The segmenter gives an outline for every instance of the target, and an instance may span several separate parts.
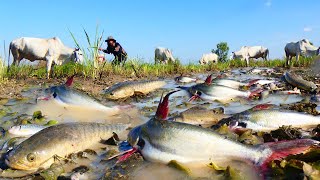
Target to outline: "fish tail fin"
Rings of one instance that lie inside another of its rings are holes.
[[[248,95],[249,93],[248,97],[249,99],[254,97],[255,96],[259,95],[262,91],[263,93],[263,89],[256,89],[258,90],[250,91],[249,91]]]
[[[282,159],[288,156],[289,155],[294,155],[298,154],[303,153],[312,148],[312,147],[316,148],[320,148],[320,142],[315,140],[309,139],[299,139],[295,140],[285,140],[283,141],[266,143],[259,146],[259,150],[266,151],[267,153],[263,156],[265,156],[262,160],[260,159],[257,163],[258,168],[260,169],[262,173],[265,173],[268,169],[268,165],[271,161],[276,160]]]

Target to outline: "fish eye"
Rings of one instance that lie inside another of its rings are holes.
[[[110,93],[111,96],[115,95],[113,94],[115,93]]]
[[[196,91],[195,94],[201,96],[202,92],[200,91]]]
[[[145,141],[143,139],[139,138],[137,140],[137,145],[142,149],[143,149],[145,145]]]
[[[35,161],[36,157],[35,156],[33,153],[31,153],[27,155],[27,159],[30,163],[31,162]]]

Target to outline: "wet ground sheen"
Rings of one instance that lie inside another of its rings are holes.
[[[136,154],[124,162],[116,164],[116,159],[107,160],[113,155],[119,153],[119,146],[99,143],[91,148],[93,150],[79,153],[69,156],[74,162],[60,165],[40,173],[32,174],[7,168],[4,163],[3,158],[7,150],[7,146],[13,146],[19,140],[6,132],[11,126],[30,123],[45,125],[50,121],[59,123],[70,122],[99,122],[108,124],[117,123],[129,124],[131,128],[143,123],[155,114],[161,95],[176,89],[178,85],[191,86],[195,83],[182,84],[176,83],[172,77],[165,78],[167,85],[161,89],[144,96],[136,96],[124,100],[114,101],[106,100],[101,93],[103,89],[125,78],[114,78],[107,82],[85,80],[75,77],[74,88],[88,94],[101,101],[102,104],[109,106],[130,104],[136,106],[118,115],[110,117],[102,112],[83,107],[73,108],[63,106],[54,100],[44,101],[36,101],[36,97],[43,94],[43,89],[52,85],[62,84],[65,80],[20,80],[8,82],[0,86],[3,91],[0,96],[0,125],[2,132],[0,136],[0,144],[2,156],[0,164],[3,170],[0,176],[5,177],[15,177],[26,176],[22,179],[56,179],[59,175],[59,179],[69,179],[76,176],[80,179],[182,179],[257,179],[256,169],[252,165],[241,162],[230,162],[223,164],[219,170],[209,165],[205,167],[194,167],[190,164],[187,168],[191,171],[186,172],[176,165],[166,165],[146,162],[141,155]],[[273,104],[275,109],[288,109],[318,115],[318,96],[304,91],[300,94],[276,94],[270,93],[261,98],[250,101],[236,99],[232,102],[226,103],[199,101],[187,102],[189,97],[185,91],[180,91],[170,96],[170,111],[169,118],[197,105],[210,109],[223,107],[225,114],[230,116],[247,110],[259,104]],[[244,68],[224,72],[228,78],[244,82],[254,79],[262,79],[275,80],[283,90],[292,90],[293,87],[280,80],[285,70],[275,69],[272,73],[264,71],[264,67],[254,71],[250,68]],[[250,132],[248,140],[244,141],[244,137],[236,139],[243,143],[252,142],[253,137],[261,140],[255,142],[259,143],[281,139],[292,139],[299,138],[295,129],[280,129],[269,134],[262,134],[258,132]],[[301,165],[286,168],[282,168],[279,162],[274,162],[273,169],[267,177],[273,178],[278,177],[287,177],[288,169],[292,168],[298,172],[303,172],[293,177],[298,179],[305,176],[312,177],[312,175],[305,175]],[[295,73],[302,75],[305,79],[310,80],[317,84],[319,80],[316,76],[310,75],[303,70],[299,70]],[[319,128],[315,126],[308,130],[314,138],[318,137]],[[204,80],[208,74],[196,74],[192,76]],[[309,165],[313,166],[320,159],[318,154],[313,159]],[[127,131],[118,135],[121,141],[126,140]],[[36,111],[41,111],[41,116],[34,115]],[[302,159],[300,164],[304,162]]]

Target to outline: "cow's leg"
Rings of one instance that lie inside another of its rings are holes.
[[[246,66],[249,67],[249,59],[251,58],[247,57],[245,58],[246,62]]]
[[[299,67],[300,64],[299,59],[300,55],[299,52],[296,56],[296,62],[298,65]]]
[[[155,54],[154,61],[155,59],[155,64],[157,64],[161,61],[159,61],[159,57],[156,55]]]
[[[16,65],[19,66],[20,62],[23,58],[18,57],[16,58],[14,57],[12,65]]]
[[[51,70],[50,75],[51,73],[51,77],[55,77],[54,71],[55,65],[55,63],[52,63]]]
[[[23,58],[21,54],[20,54],[18,50],[14,49],[11,49],[11,52],[13,57],[13,61],[12,65],[18,65],[19,67],[20,62]]]
[[[50,74],[53,62],[53,59],[50,57],[46,57],[47,65],[46,64],[47,68],[46,66],[47,70],[47,79],[50,79]]]

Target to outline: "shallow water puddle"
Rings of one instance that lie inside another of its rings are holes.
[[[162,89],[152,93],[144,97],[133,98],[120,103],[122,105],[126,103],[136,106],[129,110],[125,110],[120,115],[112,116],[107,116],[104,112],[84,107],[69,107],[62,104],[53,99],[48,101],[35,101],[37,97],[43,95],[41,89],[33,87],[25,90],[23,94],[25,97],[21,99],[12,99],[0,101],[0,110],[1,126],[6,130],[11,126],[24,122],[23,117],[34,123],[35,121],[30,119],[34,111],[41,111],[44,118],[43,122],[37,122],[43,125],[50,120],[56,120],[60,123],[69,122],[99,122],[108,124],[121,123],[130,124],[130,127],[134,127],[147,121],[150,117],[154,115],[158,105],[161,95],[173,90],[177,90],[177,86],[190,86],[195,83],[183,84],[177,84],[172,79],[167,79],[167,85]],[[259,100],[250,101],[244,100],[237,101],[224,104],[217,102],[196,101],[188,102],[189,96],[186,91],[180,90],[170,96],[170,114],[176,114],[199,104],[210,109],[220,107],[224,107],[224,114],[230,115],[242,112],[252,108],[256,105],[266,103],[276,105],[298,103],[306,98],[299,95],[283,95],[271,94],[264,98]],[[73,169],[80,165],[88,166],[90,170],[85,174],[91,177],[103,177],[107,169],[114,167],[115,160],[106,161],[106,157],[102,157],[111,150],[117,152],[117,146],[102,145],[100,144],[94,148],[98,155],[94,156],[96,159],[89,159],[79,161],[76,165],[65,168],[65,176],[70,176]],[[173,168],[160,164],[144,162],[143,165],[136,167],[129,175],[131,179],[184,179],[189,176]],[[247,81],[251,79],[270,79],[270,77],[265,77],[258,74],[247,73],[249,69],[238,69],[225,73],[229,74],[229,78],[241,81]],[[237,162],[232,162],[227,164],[238,170],[248,179],[256,179],[254,167]],[[202,177],[217,178],[219,177],[211,168],[192,168],[192,177]],[[103,104],[110,106],[119,104],[119,102],[103,100]],[[125,141],[128,131],[118,135],[121,139]],[[12,137],[8,136],[0,139],[0,143],[4,143]],[[205,79],[206,75],[196,75],[195,77]]]

